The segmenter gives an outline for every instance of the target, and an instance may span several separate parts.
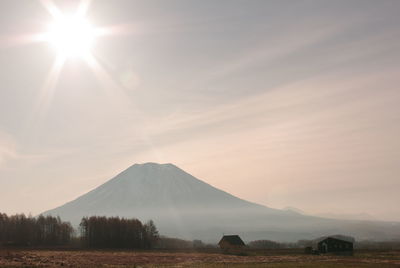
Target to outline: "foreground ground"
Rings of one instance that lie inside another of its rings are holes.
[[[108,267],[126,267],[159,268],[163,267],[168,268],[177,267],[212,268],[242,268],[253,267],[257,268],[266,267],[353,267],[400,267],[400,251],[360,251],[355,253],[354,256],[332,256],[324,255],[320,256],[306,255],[297,250],[279,251],[250,252],[245,256],[228,255],[217,252],[173,252],[151,251],[146,252],[126,251],[85,251],[71,250],[67,251],[63,250],[12,250],[2,249],[0,252],[0,267],[7,267]]]

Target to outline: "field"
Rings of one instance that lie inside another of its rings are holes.
[[[320,256],[306,255],[297,250],[253,252],[248,252],[246,256],[239,256],[222,254],[216,251],[212,252],[179,252],[157,251],[121,251],[99,250],[84,251],[80,250],[10,250],[4,249],[0,251],[0,267],[119,267],[166,268],[170,267],[181,268],[189,267],[200,268],[226,268],[230,267],[239,268],[256,267],[254,268],[269,267],[355,267],[400,267],[400,251],[365,251],[357,252],[352,256],[334,256],[324,255]]]

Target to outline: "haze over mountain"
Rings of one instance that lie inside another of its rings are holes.
[[[83,216],[99,215],[129,217],[134,217],[144,221],[152,218],[163,235],[192,239],[201,239],[207,241],[216,241],[224,233],[238,233],[246,240],[260,239],[264,238],[285,241],[291,241],[338,233],[355,236],[360,239],[392,239],[396,234],[400,234],[400,223],[350,221],[329,219],[304,215],[290,210],[278,210],[243,200],[216,188],[200,180],[171,164],[146,163],[133,165],[110,180],[93,190],[64,205],[42,213],[48,215],[58,215],[64,220],[71,221],[76,227]]]

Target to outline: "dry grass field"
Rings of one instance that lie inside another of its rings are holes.
[[[252,252],[246,256],[227,255],[216,252],[174,252],[152,251],[124,251],[96,250],[87,251],[69,250],[8,250],[4,249],[0,251],[0,267],[115,267],[170,268],[174,267],[215,268],[226,268],[230,267],[239,268],[256,267],[254,268],[269,267],[354,267],[400,267],[400,251],[384,251],[374,252],[370,251],[356,252],[354,256],[331,256],[327,255],[317,256],[301,254],[299,251],[287,252],[278,251]]]

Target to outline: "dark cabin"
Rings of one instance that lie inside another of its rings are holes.
[[[221,249],[241,249],[246,245],[238,235],[224,235],[221,239],[218,244],[219,245]]]
[[[321,253],[345,253],[352,254],[353,252],[353,242],[344,240],[342,239],[331,237],[327,237],[322,240],[318,242],[318,251]]]

